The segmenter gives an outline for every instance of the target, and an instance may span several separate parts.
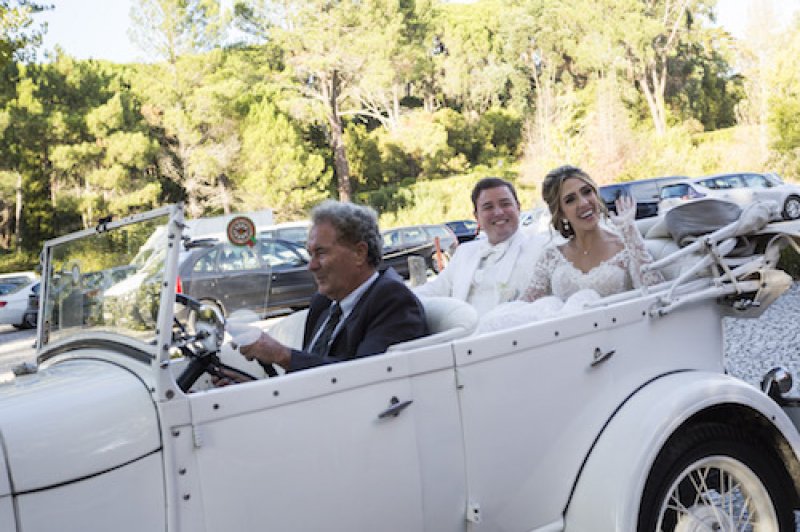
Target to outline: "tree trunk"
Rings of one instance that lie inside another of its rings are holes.
[[[220,199],[222,203],[223,211],[225,215],[231,214],[232,209],[231,206],[230,181],[227,175],[223,173],[219,176],[217,181]]]
[[[15,189],[16,195],[15,222],[15,233],[17,240],[17,250],[19,247],[19,240],[21,236],[21,231],[22,209],[23,204],[22,187],[22,174],[17,171],[17,180]]]
[[[344,141],[343,126],[338,107],[338,97],[340,89],[340,83],[338,74],[335,70],[332,75],[327,101],[328,105],[328,118],[330,130],[330,142],[334,157],[334,165],[337,181],[339,197],[340,201],[351,202],[351,189],[349,171],[349,165],[347,160]]]
[[[656,83],[654,88],[649,85],[646,72],[639,79],[639,83],[642,93],[644,94],[655,130],[658,136],[663,136],[666,132],[666,124],[663,92],[659,95],[659,85]],[[654,72],[653,76],[655,79],[656,75]]]

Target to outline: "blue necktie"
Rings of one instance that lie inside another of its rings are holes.
[[[340,320],[342,313],[340,306],[335,302],[331,305],[328,319],[323,329],[312,346],[310,352],[310,353],[315,355],[324,356],[327,354],[333,334]]]

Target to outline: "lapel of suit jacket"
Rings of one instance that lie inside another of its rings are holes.
[[[465,257],[463,271],[462,273],[454,271],[452,294],[454,298],[466,301],[468,297],[474,275],[480,263],[483,246],[476,242],[476,245],[470,246],[465,249],[469,249],[471,253]]]
[[[327,316],[327,311],[332,303],[330,299],[317,293],[311,300],[309,310],[304,329],[303,345],[303,349],[309,348],[311,341],[324,320],[323,316]]]
[[[509,281],[516,265],[518,257],[522,250],[522,246],[524,242],[524,235],[518,230],[513,236],[505,255],[502,260],[498,265],[496,278],[498,283],[507,284]],[[533,268],[533,264],[529,265],[521,265],[521,267],[528,267]]]
[[[378,276],[375,280],[360,297],[351,311],[342,323],[338,331],[331,342],[329,353],[336,353],[336,347],[340,340],[348,336],[347,331],[351,330],[355,324],[360,322],[360,317],[366,304],[370,297],[371,292],[374,290],[376,286],[383,282],[386,274],[391,268],[378,272]]]

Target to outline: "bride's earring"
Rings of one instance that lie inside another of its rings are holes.
[[[570,231],[570,225],[568,219],[564,218],[562,220],[562,225],[566,233]]]

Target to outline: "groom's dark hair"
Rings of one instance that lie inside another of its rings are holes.
[[[496,177],[487,177],[478,181],[472,190],[471,197],[474,209],[477,211],[477,201],[478,197],[483,190],[505,186],[509,189],[518,206],[519,206],[519,202],[516,191],[512,183],[503,179]]]

